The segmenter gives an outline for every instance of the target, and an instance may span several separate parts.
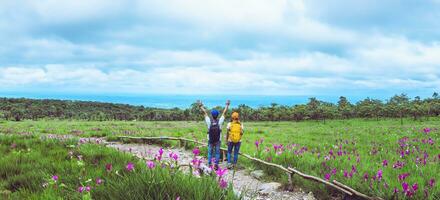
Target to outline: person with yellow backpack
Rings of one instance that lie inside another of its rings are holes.
[[[239,151],[241,144],[241,140],[243,133],[243,124],[240,122],[239,117],[239,113],[237,112],[233,112],[231,116],[231,120],[232,121],[227,124],[227,130],[226,139],[228,142],[227,160],[228,162],[228,169],[230,169],[237,164],[238,157]],[[233,148],[234,150],[234,157],[232,163],[231,160],[231,155]]]

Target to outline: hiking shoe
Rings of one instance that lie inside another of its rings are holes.
[[[227,169],[232,169],[232,164],[230,163],[227,164]]]

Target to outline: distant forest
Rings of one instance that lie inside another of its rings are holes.
[[[228,112],[237,111],[241,114],[241,118],[246,121],[291,121],[314,120],[338,119],[361,118],[370,118],[374,119],[387,118],[401,118],[410,117],[416,120],[422,120],[429,117],[440,115],[440,98],[438,93],[434,93],[431,98],[422,99],[418,97],[411,99],[405,94],[396,95],[385,101],[375,99],[367,98],[354,104],[349,102],[346,97],[341,96],[336,104],[322,101],[315,98],[310,98],[307,104],[302,104],[290,106],[280,105],[274,103],[269,106],[254,108],[242,104],[235,108],[229,110]],[[168,109],[153,108],[141,106],[136,106],[124,104],[106,103],[87,101],[56,100],[46,99],[41,100],[37,99],[14,98],[0,98],[0,119],[19,121],[26,119],[36,120],[43,119],[68,119],[104,121],[111,120],[165,121],[202,120],[202,115],[197,103],[193,103],[189,108],[183,109],[178,108]],[[220,111],[223,107],[214,107]]]

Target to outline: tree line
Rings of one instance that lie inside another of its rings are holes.
[[[383,101],[376,99],[367,98],[353,104],[346,97],[340,96],[338,103],[331,103],[319,100],[313,97],[309,99],[308,103],[289,106],[273,103],[269,106],[255,108],[242,104],[235,108],[230,109],[229,112],[238,111],[241,115],[242,120],[249,121],[292,121],[315,120],[339,119],[362,118],[380,119],[381,118],[398,118],[402,119],[408,117],[418,120],[440,115],[440,98],[438,93],[434,93],[432,97],[423,99],[416,97],[411,99],[405,94],[395,95],[387,100]],[[0,98],[0,118],[7,120],[20,121],[26,119],[36,120],[43,119],[61,119],[94,120],[98,121],[117,120],[160,121],[182,121],[187,120],[195,121],[202,120],[202,116],[197,103],[193,103],[190,107],[185,109],[177,108],[167,109],[136,106],[126,104],[106,103],[87,101],[55,100],[50,99]],[[214,108],[222,111],[222,107],[219,106]]]

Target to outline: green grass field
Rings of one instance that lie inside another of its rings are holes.
[[[434,117],[429,121],[413,121],[409,119],[404,121],[404,125],[400,125],[400,120],[332,120],[325,123],[313,121],[299,122],[244,122],[245,130],[241,151],[275,163],[296,168],[301,171],[324,179],[337,180],[359,191],[372,196],[378,196],[388,199],[396,198],[435,199],[440,199],[440,189],[438,182],[440,178],[440,119]],[[73,134],[81,137],[98,136],[106,136],[110,138],[120,135],[145,136],[159,136],[163,135],[187,137],[202,140],[206,139],[206,129],[203,122],[130,122],[112,121],[100,122],[78,121],[50,121],[0,122],[0,132],[7,135],[20,133],[36,135],[43,134]],[[282,172],[240,159],[240,165],[249,168],[263,168],[268,175],[266,179],[273,179],[287,183],[287,177]],[[327,189],[321,185],[313,183],[294,176],[294,183],[299,187],[319,193]],[[255,141],[261,142],[257,148]],[[0,188],[5,187],[5,183],[1,183]]]
[[[95,144],[78,144],[78,140],[59,141],[58,139],[41,139],[33,135],[22,135],[9,134],[0,136],[0,199],[84,199],[166,199],[170,200],[181,199],[237,199],[231,187],[223,189],[218,184],[216,179],[207,176],[199,178],[182,173],[175,167],[169,167],[165,161],[160,162],[154,161],[155,165],[150,168],[145,161],[140,160],[131,155],[119,152],[114,149]]]

